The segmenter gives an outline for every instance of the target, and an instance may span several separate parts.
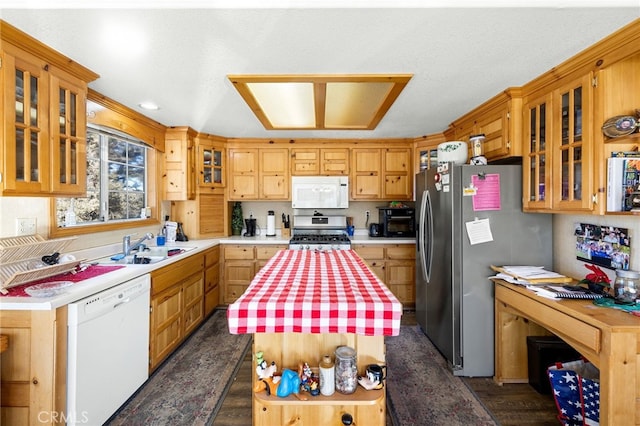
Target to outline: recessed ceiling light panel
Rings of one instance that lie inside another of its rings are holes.
[[[412,74],[388,75],[228,75],[230,80],[266,129],[271,130],[315,130],[319,129],[362,130],[370,130],[376,127],[411,78]]]

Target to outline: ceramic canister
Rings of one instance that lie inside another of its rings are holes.
[[[330,355],[324,355],[322,360],[319,365],[319,381],[320,391],[322,395],[329,396],[333,394],[335,390],[335,371],[333,362]]]

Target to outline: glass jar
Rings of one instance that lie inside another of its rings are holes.
[[[357,385],[357,374],[356,352],[353,348],[346,346],[339,346],[335,352],[335,390],[344,394],[350,394],[355,392]]]
[[[625,304],[635,304],[638,297],[638,292],[640,289],[640,272],[629,270],[618,269],[616,272],[616,278],[614,284],[614,295],[616,303]]]

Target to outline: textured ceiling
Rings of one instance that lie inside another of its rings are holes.
[[[56,9],[0,9],[1,18],[99,74],[101,78],[89,84],[91,88],[133,109],[142,101],[155,101],[161,109],[142,113],[167,126],[187,125],[199,131],[229,137],[340,138],[415,137],[442,131],[455,119],[508,87],[522,85],[640,16],[640,1],[637,7],[575,8],[432,8],[258,9]],[[227,78],[227,74],[295,74],[353,73],[408,73],[415,74],[376,130],[367,131],[266,131]],[[125,42],[117,48],[112,47],[120,36]]]

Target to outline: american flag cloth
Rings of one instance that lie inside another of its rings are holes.
[[[599,425],[599,411],[600,399],[599,384],[596,378],[598,374],[597,368],[590,363],[581,360],[564,363],[559,363],[555,366],[549,367],[548,372],[550,382],[558,411],[558,420],[565,426],[594,426]]]
[[[247,289],[239,299],[228,307],[227,316],[230,334],[295,332],[304,333],[351,333],[368,336],[390,335],[395,336],[399,334],[402,305],[385,285],[367,266],[354,250],[279,250],[256,275]]]

